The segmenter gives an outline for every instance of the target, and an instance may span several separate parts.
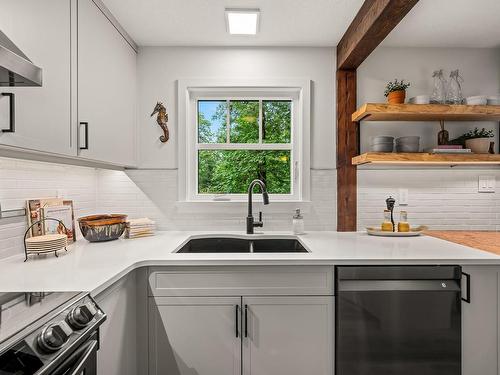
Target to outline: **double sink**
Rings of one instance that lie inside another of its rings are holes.
[[[186,244],[179,249],[176,253],[306,253],[310,252],[295,238],[241,238],[219,237],[205,237],[203,238],[197,238],[189,240]]]

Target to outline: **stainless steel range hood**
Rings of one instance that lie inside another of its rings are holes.
[[[0,30],[0,86],[42,86],[42,69],[32,63],[26,55]]]

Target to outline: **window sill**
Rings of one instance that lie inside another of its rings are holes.
[[[247,201],[177,201],[175,206],[179,212],[226,212],[230,213],[239,212],[245,215],[247,208]],[[312,206],[312,202],[308,200],[296,201],[287,201],[283,200],[279,201],[271,201],[269,205],[264,206],[262,202],[263,201],[253,200],[254,212],[256,212],[260,209],[264,211],[278,213],[292,213],[296,208],[300,208],[303,213],[309,213]]]

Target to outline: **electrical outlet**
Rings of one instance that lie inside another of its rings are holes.
[[[57,189],[56,192],[56,197],[59,198],[65,198],[66,196],[66,190],[62,189]]]
[[[478,181],[478,192],[481,193],[494,193],[495,191],[496,185],[496,181],[495,176],[479,176]]]
[[[399,189],[399,204],[400,206],[404,206],[408,205],[408,189]]]

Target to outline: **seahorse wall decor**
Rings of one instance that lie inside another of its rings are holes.
[[[164,133],[159,139],[163,143],[167,142],[169,139],[169,130],[167,126],[168,120],[168,115],[165,107],[162,102],[157,102],[156,107],[155,105],[154,110],[150,117],[153,117],[156,113],[157,115],[156,121],[159,126],[160,126]]]

